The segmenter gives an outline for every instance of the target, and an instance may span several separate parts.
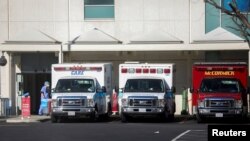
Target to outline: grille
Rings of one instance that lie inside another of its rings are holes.
[[[85,106],[86,100],[87,99],[77,98],[62,98],[57,100],[60,102],[58,102],[58,106]]]
[[[155,99],[129,99],[129,106],[140,107],[149,107],[156,106],[157,100]]]
[[[234,105],[234,101],[232,100],[206,100],[206,107],[219,108],[232,108]]]

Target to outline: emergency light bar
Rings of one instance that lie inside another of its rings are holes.
[[[154,68],[149,68],[151,69],[147,68],[122,68],[121,71],[121,73],[142,73],[146,74],[149,73],[153,74],[154,73],[161,74],[163,73],[168,74],[172,71],[170,69],[156,68],[158,69]]]
[[[92,71],[96,70],[97,71],[101,71],[102,69],[102,67],[86,67],[78,66],[75,66],[71,67],[54,67],[54,70],[57,71],[73,71],[78,70],[87,71],[92,70]]]

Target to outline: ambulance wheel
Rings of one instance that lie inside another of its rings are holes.
[[[202,123],[204,120],[197,112],[196,117],[197,123]]]
[[[102,115],[102,120],[109,120],[110,116],[110,113],[109,112]]]
[[[247,115],[243,115],[240,119],[239,121],[242,123],[247,123],[248,122],[248,118]]]
[[[57,117],[53,115],[51,115],[51,121],[52,123],[56,123],[58,121],[58,117]]]
[[[112,106],[110,102],[108,104],[108,115],[110,116],[112,113]]]
[[[95,111],[91,113],[93,114],[90,115],[90,120],[93,122],[97,121],[99,118],[98,109],[96,104],[95,107]]]
[[[122,122],[124,123],[128,121],[128,116],[122,113],[121,114],[121,122]]]
[[[170,122],[174,120],[174,114],[171,114],[167,111],[165,111],[162,116],[163,121],[168,122]]]
[[[174,118],[174,114],[170,114],[168,118],[168,121],[172,121],[170,122],[174,121],[175,117]]]

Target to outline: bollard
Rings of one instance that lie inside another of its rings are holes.
[[[188,105],[187,101],[188,103],[187,96],[187,90],[184,89],[182,93],[182,109],[181,114],[183,115],[187,115],[188,114],[187,109],[187,103]]]

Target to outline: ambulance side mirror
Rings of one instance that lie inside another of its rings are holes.
[[[99,93],[103,93],[101,92],[106,93],[106,87],[104,86],[101,87],[103,88],[98,88],[95,90]]]
[[[104,86],[102,86],[102,92],[106,93],[106,87]]]
[[[176,92],[176,89],[173,85],[171,88],[171,92],[174,93]]]
[[[189,92],[192,93],[194,92],[194,88],[190,87]]]
[[[51,91],[53,94],[55,92],[55,88],[52,88]]]
[[[119,93],[123,93],[124,92],[124,88],[119,88]]]
[[[250,87],[246,87],[248,88],[242,90],[243,92],[244,93],[249,94],[250,92]]]
[[[189,92],[193,94],[194,93],[198,93],[199,90],[195,89],[191,87],[190,86]]]

